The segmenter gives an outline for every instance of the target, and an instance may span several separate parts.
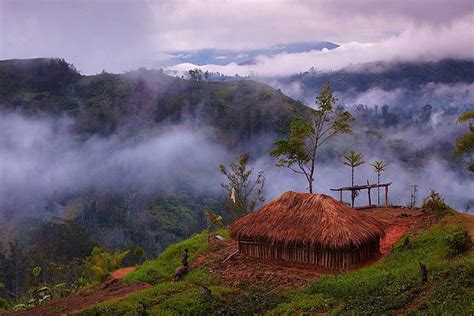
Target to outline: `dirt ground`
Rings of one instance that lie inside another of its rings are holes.
[[[236,254],[225,262],[223,261],[238,249],[234,241],[213,241],[212,250],[199,258],[191,264],[191,269],[205,267],[211,273],[217,275],[224,284],[231,286],[259,285],[269,288],[291,288],[303,286],[321,275],[342,273],[342,270],[327,269],[311,265],[280,262],[251,258],[241,254]],[[363,265],[350,268],[354,270],[373,263],[389,253],[391,248],[405,233],[410,232],[414,233],[424,226],[428,225],[426,218],[420,210],[415,210],[399,207],[375,208],[361,211],[384,221],[388,224],[385,237],[381,241],[381,256]]]
[[[114,279],[121,279],[126,275],[131,272],[135,271],[136,269],[136,267],[126,267],[118,269],[113,272],[112,271],[111,278]]]
[[[216,275],[224,284],[234,286],[259,285],[270,290],[278,288],[291,288],[303,286],[321,275],[328,274],[336,274],[344,271],[325,269],[309,265],[290,264],[282,262],[275,262],[251,258],[238,254],[229,258],[237,249],[236,243],[230,240],[226,241],[213,240],[208,252],[191,263],[190,269],[206,268],[212,274]],[[98,303],[112,299],[124,299],[132,294],[150,287],[147,283],[123,283],[119,280],[128,273],[134,270],[134,266],[120,269],[113,272],[111,280],[99,286],[82,291],[66,298],[55,299],[35,309],[14,313],[14,315],[56,315],[73,314]],[[414,233],[430,223],[421,211],[397,207],[389,208],[375,208],[360,211],[387,222],[386,236],[381,242],[381,257],[388,254],[392,246],[407,232]],[[380,258],[364,264],[368,266]],[[457,220],[463,221],[461,217]],[[357,269],[361,267],[353,267]]]
[[[15,313],[5,313],[0,315],[64,315],[75,314],[88,307],[112,299],[123,299],[139,291],[149,288],[151,285],[142,282],[129,284],[120,282],[120,278],[121,278],[136,268],[130,267],[116,270],[112,274],[112,279],[101,285],[75,293],[69,297],[54,299],[37,308],[32,309]]]

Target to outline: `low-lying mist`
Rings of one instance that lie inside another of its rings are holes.
[[[0,189],[0,206],[3,211],[27,212],[33,214],[40,211],[45,201],[65,195],[73,195],[87,189],[121,193],[138,188],[145,194],[155,194],[176,182],[188,184],[197,192],[219,192],[219,164],[229,159],[228,154],[223,147],[209,141],[203,129],[196,129],[183,123],[175,126],[162,126],[159,131],[128,138],[118,133],[106,138],[97,136],[82,139],[71,132],[72,118],[33,118],[11,113],[1,113],[0,118],[0,129],[5,132],[0,135],[0,177],[2,183]]]
[[[175,125],[164,125],[132,137],[120,132],[108,137],[91,136],[85,138],[72,133],[73,118],[27,117],[20,114],[2,112],[0,116],[0,127],[3,132],[0,136],[0,211],[5,214],[40,216],[47,206],[65,196],[76,196],[89,189],[105,192],[124,193],[139,188],[143,194],[156,195],[172,186],[184,184],[192,188],[195,192],[219,195],[223,194],[220,185],[223,179],[218,167],[222,163],[229,163],[237,153],[231,153],[223,146],[211,140],[212,130],[186,123]],[[406,163],[394,160],[389,151],[365,139],[360,133],[355,136],[344,136],[320,154],[323,162],[318,165],[315,187],[318,193],[324,193],[339,198],[330,188],[350,185],[350,169],[342,164],[341,160],[334,157],[353,149],[366,153],[365,160],[370,163],[376,159],[384,159],[391,164],[382,177],[382,182],[391,182],[389,203],[405,205],[410,202],[411,184],[419,184],[418,203],[433,189],[438,190],[450,205],[460,210],[468,210],[473,207],[474,179],[468,173],[455,170],[446,162],[435,155],[416,168],[407,167]],[[252,168],[265,171],[267,201],[288,190],[306,191],[306,184],[304,179],[288,170],[275,168],[275,160],[267,155],[252,158]],[[421,134],[415,129],[398,131],[407,142],[413,139],[414,154],[421,138],[427,140],[427,146],[448,134],[451,139],[453,134],[440,132]],[[374,184],[376,180],[376,174],[368,164],[356,168],[356,183],[365,184],[367,180]],[[357,206],[367,204],[367,197],[364,191],[356,201]],[[454,117],[449,117],[450,123],[454,127]],[[333,151],[332,158],[328,158],[327,151]],[[372,192],[372,201],[376,201],[376,193]],[[272,143],[269,135],[264,143]],[[346,202],[350,198],[348,192],[345,196]]]

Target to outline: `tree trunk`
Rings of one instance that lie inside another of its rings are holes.
[[[308,185],[309,193],[311,193],[312,195],[313,191],[313,182],[312,180],[308,180]]]
[[[351,185],[353,188],[354,184],[354,168],[355,167],[351,166]],[[353,190],[351,190],[351,206],[354,207],[355,193],[355,191]]]
[[[377,190],[377,204],[379,207],[380,203],[380,187],[378,187]],[[381,173],[377,172],[377,184],[380,185],[380,174]]]
[[[352,172],[351,179],[351,183],[353,187],[354,185],[354,167],[351,167],[351,174]]]

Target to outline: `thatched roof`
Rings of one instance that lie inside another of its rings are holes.
[[[343,203],[323,194],[317,194],[286,192],[261,208],[256,212],[239,219],[229,227],[230,234],[235,238],[271,243],[282,243],[286,245],[308,244],[312,247],[345,248],[353,245],[358,246],[376,238],[381,238],[384,234],[385,223],[378,220],[368,215],[355,210]]]

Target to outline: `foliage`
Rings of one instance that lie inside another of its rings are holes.
[[[222,229],[223,227],[222,220],[222,216],[219,215],[209,210],[204,213],[204,214],[207,224],[208,238],[210,237],[211,233],[212,232],[218,229]]]
[[[359,92],[366,91],[376,87],[385,91],[400,89],[405,89],[413,91],[424,90],[426,83],[435,82],[449,84],[457,82],[472,82],[474,70],[474,62],[470,60],[445,59],[438,62],[401,62],[394,64],[376,62],[365,65],[367,68],[374,67],[380,70],[375,72],[362,68],[358,71],[355,69],[342,69],[337,71],[325,72],[312,72],[310,71],[293,75],[283,81],[289,85],[295,82],[299,83],[303,91],[313,91],[320,88],[324,83],[328,81],[332,82],[336,91],[344,91],[353,90]]]
[[[94,247],[90,255],[84,259],[84,265],[83,276],[91,283],[103,282],[115,269],[119,268],[122,261],[127,255],[130,251],[110,253],[106,251],[99,247]]]
[[[279,294],[269,290],[266,288],[256,288],[252,287],[247,289],[247,293],[241,296],[229,298],[225,305],[221,308],[217,310],[216,314],[221,315],[259,315],[266,311],[271,310],[277,306],[281,302],[282,298]]]
[[[250,156],[247,154],[243,154],[235,159],[228,167],[220,164],[220,172],[227,178],[227,182],[221,184],[222,188],[226,191],[229,197],[224,205],[225,209],[233,219],[240,217],[253,212],[260,203],[264,202],[265,198],[263,194],[263,190],[265,182],[265,177],[263,171],[258,172],[255,177],[253,175],[254,169],[248,167]]]
[[[335,306],[335,299],[327,298],[320,294],[295,293],[295,294],[289,296],[286,303],[279,304],[277,308],[268,313],[271,315],[286,315],[308,313],[323,312],[327,311],[331,309]]]
[[[32,286],[31,273],[33,266],[30,258],[24,247],[17,241],[14,241],[9,244],[8,250],[0,255],[0,278],[3,283],[3,292],[6,292],[7,296],[11,296],[17,298],[23,297],[28,295],[28,289]]]
[[[434,190],[431,190],[429,195],[425,198],[423,202],[422,207],[424,211],[435,216],[440,217],[444,216],[445,215],[451,211],[451,209],[444,201],[444,200],[438,192]]]
[[[351,168],[352,174],[352,178],[351,185],[354,186],[354,169],[359,166],[365,163],[364,159],[363,161],[364,154],[353,151],[352,151],[347,155],[343,155],[343,163]]]
[[[277,166],[287,168],[298,174],[303,174],[307,182],[309,192],[313,193],[313,185],[318,151],[322,145],[334,137],[338,134],[349,133],[351,130],[349,123],[353,118],[348,111],[335,111],[334,106],[336,100],[330,88],[329,83],[325,83],[322,88],[319,95],[316,99],[316,109],[310,109],[310,119],[305,121],[299,120],[292,120],[290,127],[290,132],[287,138],[279,140],[275,143],[275,148],[270,152],[271,156],[277,158]]]
[[[377,175],[377,184],[380,184],[380,178],[381,174],[386,170],[386,168],[390,165],[382,160],[379,161],[374,161],[374,162],[370,164],[374,169]]]
[[[185,249],[188,249],[189,253],[189,265],[201,254],[208,248],[207,239],[207,232],[201,232],[181,242],[172,245],[162,252],[157,259],[153,260],[147,261],[137,269],[124,277],[124,281],[129,282],[141,281],[153,284],[157,284],[161,281],[170,279],[174,273],[176,268],[181,265],[181,257]],[[225,231],[220,233],[227,235]]]
[[[208,315],[224,306],[224,297],[230,296],[233,290],[225,287],[213,285],[208,286],[212,293],[212,300],[201,300],[200,287],[185,279],[179,282],[165,282],[155,286],[153,288],[139,292],[121,301],[111,301],[94,306],[82,312],[81,315],[185,315]]]
[[[451,259],[448,256],[450,247],[446,241],[449,235],[463,228],[439,224],[412,237],[408,246],[404,245],[403,239],[398,242],[390,255],[374,264],[356,271],[350,271],[336,275],[321,276],[305,288],[288,291],[282,290],[275,291],[267,288],[246,287],[245,289],[229,288],[219,285],[219,280],[208,273],[206,268],[191,271],[181,282],[173,282],[165,278],[156,283],[154,287],[137,293],[123,300],[105,302],[92,307],[82,312],[83,315],[158,315],[167,314],[208,315],[212,314],[225,315],[245,315],[266,313],[276,315],[329,313],[342,314],[390,314],[402,311],[407,313],[418,311],[428,314],[446,314],[467,315],[472,309],[471,303],[474,297],[474,253],[470,251]],[[180,256],[184,247],[206,249],[205,232],[180,243],[178,247],[165,251],[164,256],[157,259],[149,268],[159,269],[163,266],[168,266],[167,273],[171,275],[173,268],[179,264]],[[429,277],[427,284],[420,281],[418,264],[421,260],[427,265]],[[127,281],[145,280],[143,267],[125,277]],[[200,292],[201,285],[210,288],[213,299],[203,299]],[[169,265],[168,260],[175,262]],[[133,280],[127,279],[131,275]]]
[[[444,279],[448,273],[451,279],[458,279],[457,275],[449,273],[452,269],[470,270],[474,274],[474,266],[471,265],[474,258],[472,253],[458,261],[450,261],[447,257],[449,250],[445,240],[450,230],[440,224],[433,228],[413,238],[409,248],[403,246],[403,241],[399,242],[390,256],[369,267],[357,271],[345,273],[341,275],[320,277],[304,291],[308,295],[323,295],[340,303],[340,312],[356,312],[362,314],[385,314],[401,308],[413,300],[428,287],[435,287],[436,291],[443,291],[443,284],[450,281]],[[453,313],[469,310],[470,306],[469,295],[456,296],[447,291],[441,306],[438,306],[438,310],[449,310]],[[427,285],[420,282],[418,262],[422,260],[427,266],[430,279]],[[462,291],[468,293],[474,289],[474,285],[472,281],[462,287]],[[452,290],[459,292],[459,289],[450,288]],[[435,298],[427,297],[428,301]]]
[[[354,169],[359,166],[365,163],[363,159],[364,154],[353,151],[351,151],[349,155],[343,155],[344,159],[343,158],[343,163],[351,168],[351,186],[354,186]],[[354,206],[354,201],[357,196],[358,196],[359,192],[355,190],[351,190],[351,204],[353,208]]]
[[[474,173],[474,163],[472,163],[472,155],[474,152],[474,126],[471,122],[474,118],[474,111],[467,111],[462,113],[458,119],[458,123],[469,122],[469,131],[462,136],[457,140],[455,145],[455,149],[458,154],[466,154],[471,156],[471,162],[467,169]]]
[[[222,307],[224,303],[223,299],[236,290],[220,286],[217,278],[209,274],[206,269],[193,270],[185,276],[183,280],[176,282],[170,280],[175,268],[179,266],[182,253],[186,247],[190,253],[189,263],[191,263],[208,248],[206,231],[195,235],[190,238],[167,248],[156,260],[146,262],[135,271],[125,276],[124,281],[129,282],[143,281],[156,285],[152,288],[138,293],[123,301],[100,304],[84,312],[85,315],[107,314],[112,315],[125,315],[143,314],[144,309],[149,314],[207,314]],[[212,300],[206,301],[201,300],[200,289],[201,285],[207,287],[212,291]],[[219,233],[227,237],[227,231],[219,231]]]
[[[390,165],[382,160],[379,161],[374,161],[374,162],[370,164],[374,169],[377,175],[377,184],[380,184],[380,179],[381,175],[386,169],[386,168]],[[377,205],[380,205],[380,187],[378,187],[377,190]]]
[[[8,310],[10,307],[10,305],[6,299],[0,297],[0,312]]]
[[[194,69],[190,69],[188,72],[189,75],[191,80],[194,81],[199,82],[205,80],[207,81],[209,77],[209,73],[208,71],[204,72],[200,69],[196,68]]]
[[[31,255],[38,261],[44,263],[66,263],[77,258],[83,258],[92,251],[93,245],[89,233],[82,227],[73,221],[65,221],[63,222],[46,222],[33,229],[32,236],[34,243],[30,251]],[[44,271],[47,266],[42,266]]]
[[[142,247],[138,246],[136,246],[133,250],[133,254],[135,258],[136,258],[138,263],[141,263],[141,261],[144,255],[144,249]]]
[[[41,273],[41,267],[37,266],[34,269],[33,267],[32,273],[35,278],[35,279],[39,279],[38,278]]]
[[[462,226],[458,226],[449,231],[447,237],[446,235],[446,240],[448,244],[449,256],[453,257],[463,253],[467,251],[471,248],[472,244],[469,234],[468,230]]]

